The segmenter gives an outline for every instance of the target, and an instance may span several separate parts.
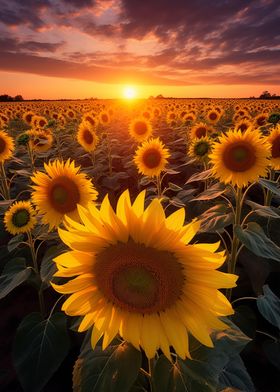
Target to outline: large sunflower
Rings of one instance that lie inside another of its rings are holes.
[[[277,127],[272,130],[270,134],[267,138],[267,140],[270,144],[271,157],[270,158],[270,166],[275,170],[280,170],[280,125],[277,126]]]
[[[243,133],[240,131],[229,131],[220,137],[218,142],[213,145],[213,152],[209,156],[210,160],[213,165],[213,174],[223,182],[226,183],[231,183],[240,187],[247,186],[249,182],[257,181],[260,176],[265,176],[268,163],[269,149],[269,144],[261,136],[257,130],[251,130],[249,129]]]
[[[98,142],[99,138],[98,138],[92,125],[87,121],[83,121],[79,126],[77,134],[77,139],[79,144],[83,147],[85,151],[90,152],[94,151]]]
[[[145,140],[151,136],[152,134],[152,128],[151,123],[147,120],[143,118],[136,118],[130,123],[129,128],[129,132],[130,136],[134,138],[136,141],[141,142]]]
[[[21,233],[25,233],[31,230],[35,226],[36,222],[36,212],[29,201],[18,201],[13,204],[6,212],[4,216],[4,220],[5,226],[7,231],[14,235],[20,234]]]
[[[167,159],[170,157],[169,151],[160,140],[159,138],[154,139],[152,138],[142,143],[138,148],[134,156],[134,162],[138,169],[138,171],[144,175],[152,177],[157,176],[164,170],[168,161]]]
[[[82,332],[92,327],[91,341],[93,349],[103,335],[103,350],[107,347],[117,334],[137,348],[144,350],[148,358],[152,358],[159,348],[170,360],[170,345],[181,358],[190,357],[188,343],[188,331],[205,346],[214,347],[210,335],[212,329],[224,329],[228,326],[217,317],[233,314],[233,310],[227,299],[218,289],[235,287],[237,276],[217,271],[225,260],[224,252],[216,252],[220,243],[204,244],[189,244],[199,229],[199,222],[195,221],[184,226],[185,212],[184,207],[167,217],[159,200],[155,199],[144,210],[145,190],[139,194],[132,205],[129,192],[125,191],[119,198],[115,214],[106,195],[99,210],[94,204],[87,208],[78,207],[82,225],[65,217],[67,230],[58,229],[62,240],[71,250],[54,259],[58,269],[56,277],[74,278],[62,285],[53,284],[54,289],[60,293],[71,294],[61,308],[70,316],[84,316],[78,330]]]
[[[0,131],[0,163],[1,163],[8,159],[12,156],[14,149],[15,148],[13,138],[8,135],[5,131]]]
[[[49,224],[50,228],[57,227],[63,220],[65,213],[74,219],[79,219],[77,208],[77,204],[84,206],[97,199],[97,193],[92,184],[83,173],[78,173],[80,167],[75,167],[75,164],[69,160],[65,163],[58,160],[44,165],[47,174],[42,172],[36,172],[31,179],[37,185],[33,185],[32,199],[42,217],[42,223]]]

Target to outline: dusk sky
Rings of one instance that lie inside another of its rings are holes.
[[[280,0],[78,0],[0,0],[0,92],[11,95],[22,94],[26,99],[33,98],[119,98],[125,85],[136,86],[139,98],[160,94],[177,97],[238,97],[259,96],[265,89],[280,95]]]

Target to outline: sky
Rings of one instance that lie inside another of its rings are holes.
[[[265,89],[280,96],[280,0],[274,0],[23,0],[0,0],[0,94],[21,95],[26,99],[37,98],[48,99],[71,98],[121,98],[124,85],[136,86],[138,98],[160,95],[176,97],[240,97],[259,96]]]

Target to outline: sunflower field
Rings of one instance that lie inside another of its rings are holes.
[[[77,392],[254,392],[279,392],[280,388],[280,207],[280,106],[277,100],[199,99],[150,99],[133,101],[107,100],[4,103],[0,105],[0,242],[1,356],[0,389],[4,392],[72,391]]]

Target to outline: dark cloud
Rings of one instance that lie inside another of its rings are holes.
[[[48,76],[86,80],[104,83],[118,83],[121,81],[124,83],[132,82],[142,84],[155,84],[159,85],[166,84],[172,85],[173,81],[161,76],[151,73],[147,74],[146,72],[140,70],[134,69],[118,68],[83,64],[83,66],[78,62],[74,62],[52,59],[54,58],[42,57],[18,53],[2,52],[0,58],[0,70],[4,71],[23,72]],[[175,84],[181,84],[179,83],[175,82]]]
[[[117,1],[107,0],[2,0],[3,5],[1,10],[0,21],[9,26],[26,25],[35,32],[35,37],[25,40],[9,38],[0,40],[0,49],[5,53],[1,66],[8,67],[8,59],[12,60],[12,52],[20,52],[24,66],[20,64],[22,72],[34,72],[44,74],[63,77],[61,70],[61,63],[65,68],[65,76],[98,81],[97,75],[103,80],[106,71],[110,77],[110,81],[124,75],[137,75],[143,82],[172,84],[177,85],[214,82],[239,84],[246,83],[280,83],[279,59],[280,55],[280,4],[279,0],[161,0],[121,0]],[[97,52],[87,46],[86,50],[82,51],[83,41],[80,50],[63,52],[63,42],[51,43],[36,38],[37,31],[49,24],[59,34],[61,26],[82,32],[95,39],[101,37],[111,41],[109,49]],[[144,42],[141,54],[127,50],[127,39],[135,39]],[[149,38],[159,43],[159,48],[150,55],[150,50],[145,54],[145,42]],[[43,51],[57,54],[56,60],[46,58],[40,59],[36,54]],[[112,52],[112,45],[120,51]],[[31,66],[31,58],[38,67]],[[106,11],[100,19],[100,10]],[[11,70],[17,67],[11,63]],[[24,57],[24,53],[34,55]],[[54,67],[49,71],[47,65]]]
[[[42,52],[51,52],[53,53],[57,51],[60,47],[64,45],[64,42],[52,43],[47,42],[27,41],[22,41],[22,42],[15,38],[11,38],[7,37],[7,38],[2,37],[1,39],[0,37],[0,52],[35,52],[33,53]]]

